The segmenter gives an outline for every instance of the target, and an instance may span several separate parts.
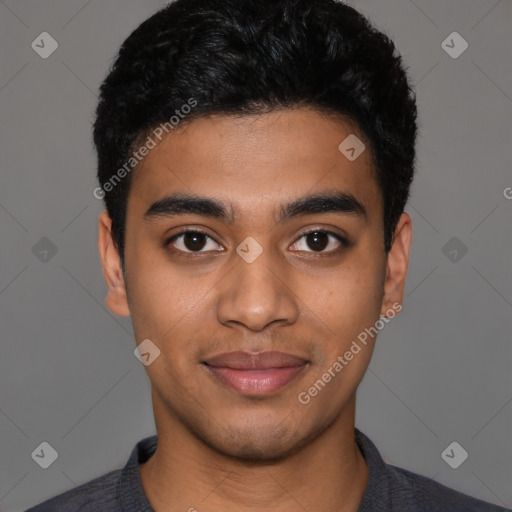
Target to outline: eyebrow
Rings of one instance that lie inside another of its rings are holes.
[[[223,221],[230,224],[234,223],[235,217],[233,206],[217,199],[186,193],[175,193],[155,201],[144,214],[144,220],[149,221],[184,214],[195,214]],[[368,218],[367,211],[363,204],[352,195],[338,190],[307,195],[280,206],[276,221],[280,223],[292,218],[315,214],[336,213],[361,217],[366,223]]]
[[[329,213],[337,213],[361,217],[367,223],[368,215],[365,206],[351,194],[336,190],[313,195],[308,195],[286,204],[281,207],[278,222],[282,222],[290,218],[314,214]]]

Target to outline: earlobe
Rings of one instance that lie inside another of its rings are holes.
[[[112,225],[112,221],[106,210],[99,214],[98,223],[98,247],[103,273],[108,289],[106,300],[106,305],[110,311],[119,316],[130,316],[130,312],[127,299],[126,288],[119,253],[113,238],[111,229]]]
[[[384,286],[384,297],[382,302],[381,315],[387,316],[386,312],[392,310],[396,311],[398,306],[402,304],[409,261],[410,248],[412,237],[412,221],[409,215],[403,212],[399,220],[395,232],[393,244],[387,256],[386,265],[386,276]]]

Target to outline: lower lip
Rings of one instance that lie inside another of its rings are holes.
[[[263,370],[246,370],[234,369],[226,367],[217,367],[205,365],[208,370],[222,382],[241,394],[251,396],[264,396],[272,394],[278,391],[295,378],[306,366],[304,365],[292,367],[274,368]]]

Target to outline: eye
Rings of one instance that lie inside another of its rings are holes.
[[[338,252],[339,248],[344,248],[348,246],[348,242],[342,236],[332,232],[318,229],[315,229],[302,234],[298,241],[293,244],[294,250],[299,251],[318,253],[327,252],[327,253],[334,252]],[[312,249],[308,251],[308,247]]]
[[[173,236],[166,241],[166,245],[171,244],[175,250],[178,250],[183,252],[190,253],[213,251],[222,251],[223,249],[219,249],[220,246],[206,233],[199,230],[188,229]]]

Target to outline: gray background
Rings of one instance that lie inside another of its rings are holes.
[[[165,3],[157,0],[0,1],[1,232],[0,465],[0,511],[16,512],[124,464],[136,441],[154,433],[149,382],[142,366],[132,353],[135,345],[129,320],[112,316],[104,306],[106,292],[96,248],[97,216],[103,205],[91,195],[95,185],[95,158],[91,141],[91,125],[99,87],[121,42],[141,22]],[[385,459],[484,500],[512,507],[512,387],[510,325],[512,306],[512,202],[503,194],[511,187],[512,39],[512,1],[370,0],[350,2],[396,40],[417,89],[421,134],[418,147],[418,171],[406,211],[412,216],[414,230],[411,263],[402,313],[381,332],[370,368],[358,392],[357,426],[375,442]],[[30,456],[41,441],[48,441],[60,455],[48,469],[41,469]],[[58,40],[59,48],[47,59],[41,59],[30,44],[44,30]],[[470,46],[459,58],[453,60],[440,45],[452,31],[458,31]],[[450,468],[440,454],[454,440],[470,454],[458,469]],[[51,240],[58,252],[42,257],[43,236]]]

